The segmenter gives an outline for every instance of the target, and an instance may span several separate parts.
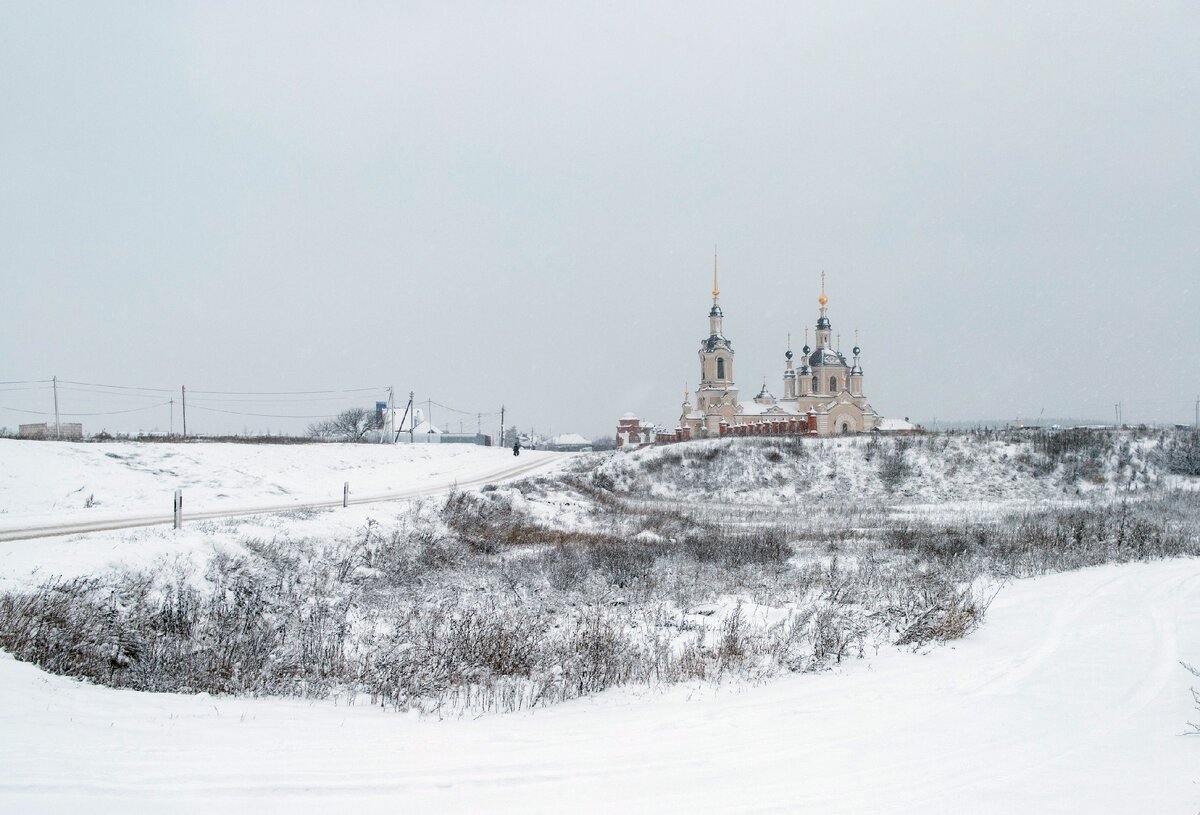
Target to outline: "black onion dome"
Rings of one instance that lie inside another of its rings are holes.
[[[791,360],[793,357],[793,353],[790,349],[786,351],[785,356],[786,359]]]
[[[856,345],[852,350],[853,350],[853,354],[857,356],[861,354],[861,349],[860,347]]]
[[[808,360],[809,364],[813,366],[817,366],[821,365],[828,366],[845,366],[846,362],[839,354],[829,349],[819,349],[812,353]]]
[[[829,329],[831,326],[829,319],[825,316],[821,316],[817,322],[817,329]]]
[[[811,351],[811,349],[809,345],[805,344],[805,345],[802,349],[802,353],[806,355],[808,355]]]

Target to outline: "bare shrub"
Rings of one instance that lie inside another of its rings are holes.
[[[912,473],[912,467],[907,458],[907,453],[911,444],[907,439],[903,438],[894,441],[890,448],[878,452],[878,469],[880,481],[889,492],[893,491],[903,483]]]
[[[1162,457],[1169,472],[1179,475],[1188,476],[1200,476],[1200,431],[1179,433],[1165,441],[1162,446]]]
[[[933,604],[919,614],[904,629],[896,641],[898,645],[919,645],[934,641],[943,642],[962,638],[979,626],[982,622],[987,607],[977,601],[970,588],[959,590],[950,589],[936,598]]]
[[[1186,735],[1200,735],[1200,722],[1194,722],[1190,721],[1186,724],[1191,728]],[[1190,690],[1193,697],[1196,711],[1200,713],[1200,691],[1193,687]],[[1194,676],[1200,678],[1200,670],[1187,663],[1181,662],[1180,664],[1190,673]]]
[[[691,533],[680,542],[678,550],[699,562],[717,564],[730,568],[754,564],[785,564],[793,553],[783,531],[775,527],[767,527],[744,532],[733,532],[721,526],[701,532]]]

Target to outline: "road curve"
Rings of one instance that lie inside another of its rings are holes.
[[[559,454],[552,457],[541,457],[533,461],[521,461],[489,473],[459,480],[439,480],[430,484],[389,493],[349,498],[348,503],[356,505],[418,498],[446,493],[454,488],[471,489],[494,483],[509,481],[528,475],[557,463],[565,454]],[[151,515],[126,517],[95,521],[76,521],[58,524],[38,525],[0,530],[0,542],[63,536],[91,532],[173,524],[172,513],[158,513]],[[183,522],[265,514],[306,509],[338,508],[343,502],[339,499],[306,503],[275,504],[183,513]]]

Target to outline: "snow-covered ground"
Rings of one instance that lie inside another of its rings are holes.
[[[1181,735],[1194,713],[1188,687],[1196,681],[1177,664],[1200,655],[1200,561],[1178,560],[1097,568],[1011,584],[994,602],[987,625],[963,642],[917,654],[889,649],[836,673],[787,677],[762,686],[678,687],[665,692],[612,692],[530,713],[486,716],[475,720],[422,720],[369,707],[280,700],[144,694],[85,685],[0,656],[0,810],[15,812],[382,812],[611,812],[1068,813],[1195,812],[1200,802],[1200,738]]]
[[[965,639],[919,651],[882,645],[825,673],[784,675],[759,686],[743,680],[615,690],[529,712],[439,720],[370,706],[284,699],[143,693],[99,687],[52,675],[0,653],[0,812],[286,811],[291,812],[837,812],[954,813],[1196,812],[1200,807],[1200,736],[1181,735],[1197,716],[1188,687],[1200,684],[1178,662],[1200,663],[1200,560],[1181,559],[1103,567],[1011,583],[994,599],[984,625]],[[438,447],[60,444],[0,440],[0,528],[110,513],[118,517],[144,512],[181,487],[191,510],[293,505],[338,499],[346,479],[358,495],[435,491],[512,468],[512,452],[464,446]],[[163,558],[187,560],[200,571],[216,551],[234,551],[248,539],[291,541],[353,539],[374,520],[386,529],[414,510],[407,501],[186,523],[184,529],[128,529],[0,543],[0,591],[30,589],[48,578],[147,566]],[[861,449],[830,443],[789,468],[852,484],[902,517],[946,518],[1082,498],[1055,481],[1021,476],[1000,447],[979,464],[955,449],[958,471],[922,449],[901,489],[888,491]],[[547,512],[564,525],[588,521],[582,504],[569,490],[526,500],[518,490],[498,490],[540,519]],[[768,511],[801,482],[757,484],[759,450],[729,462]],[[627,457],[575,459],[637,485],[646,461],[672,449]],[[667,494],[679,498],[701,488],[677,472]],[[1106,470],[1105,488],[1131,481],[1116,467]],[[550,467],[568,460],[527,452]],[[976,469],[990,472],[992,481],[972,482]]]
[[[508,449],[461,445],[394,445],[326,444],[278,445],[215,443],[61,443],[0,439],[0,530],[52,523],[110,520],[136,516],[171,514],[174,490],[183,489],[185,514],[293,506],[341,500],[344,482],[349,482],[352,498],[378,497],[406,491],[435,492],[462,482],[500,473],[518,463],[551,462],[562,455],[538,451],[526,451],[516,460]]]

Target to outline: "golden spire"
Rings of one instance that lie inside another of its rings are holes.
[[[714,298],[714,303],[719,294],[717,268],[717,250],[715,245],[714,248],[714,281],[712,294]]]
[[[819,304],[824,308],[827,303],[828,299],[825,293],[825,272],[821,271],[821,293],[819,297]]]

